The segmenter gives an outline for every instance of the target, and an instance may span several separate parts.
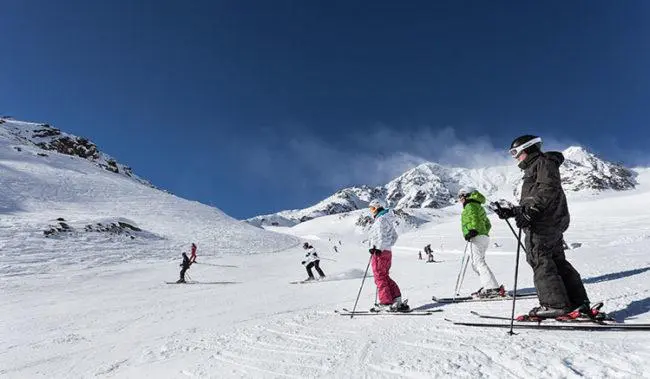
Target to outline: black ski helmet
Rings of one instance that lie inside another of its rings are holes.
[[[509,151],[514,158],[518,156],[524,151],[528,153],[541,150],[542,141],[540,137],[532,135],[522,135],[524,136],[517,137],[511,144]]]
[[[310,248],[309,247],[309,243],[307,242],[306,242],[303,244],[303,248],[306,249]]]

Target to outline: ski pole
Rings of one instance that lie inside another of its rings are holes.
[[[511,224],[507,218],[504,218],[504,219],[508,225],[513,235],[518,241],[518,249],[520,246],[523,250],[523,251],[527,253],[526,249],[521,242],[521,227],[519,231],[520,232],[519,237],[517,234]],[[500,214],[500,210],[506,209],[501,206],[500,202],[493,202],[488,206],[492,210],[496,212],[494,213]],[[505,202],[508,204],[508,208],[512,209],[513,205],[508,202]]]
[[[458,286],[459,288],[460,277],[462,273],[466,255],[469,242],[467,242],[465,247],[462,259],[460,268],[455,287],[453,299],[455,300],[455,298],[459,290]]]
[[[460,293],[460,289],[462,288],[462,284],[463,284],[467,269],[471,260],[472,260],[473,252],[473,246],[470,241],[469,245],[470,251],[470,253],[465,261],[465,265],[464,266],[463,271],[459,285],[458,289],[458,293]]]
[[[371,262],[372,258],[372,254],[371,254],[366,268],[358,294],[354,305],[353,310],[351,314],[351,318],[353,318],[354,313],[356,310],[357,304],[366,278]]]
[[[515,306],[516,300],[517,287],[518,275],[519,259],[521,247],[521,233],[522,229],[520,227],[518,237],[518,242],[516,254],[515,276],[514,278],[513,299],[511,316],[511,320],[510,331],[507,333],[510,335],[514,335],[513,329],[514,325]]]
[[[521,241],[521,229],[519,229],[520,232],[519,237],[517,234],[507,218],[505,220],[514,236],[514,237],[518,239],[518,249],[520,246],[525,253],[527,252],[525,246],[524,247]]]

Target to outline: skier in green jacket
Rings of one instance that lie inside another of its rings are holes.
[[[485,261],[485,254],[490,242],[489,233],[491,228],[491,224],[482,205],[485,201],[485,197],[478,191],[472,188],[464,188],[459,191],[458,198],[463,207],[461,219],[462,231],[464,238],[470,245],[470,257],[473,270],[479,275],[482,286],[478,291],[472,294],[473,297],[485,298],[501,296],[505,296],[505,290],[503,285],[499,286],[492,272]]]

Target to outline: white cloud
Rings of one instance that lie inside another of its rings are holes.
[[[450,127],[436,130],[424,126],[417,130],[404,132],[379,125],[372,133],[362,134],[352,132],[331,143],[311,135],[296,135],[283,142],[281,137],[268,135],[257,139],[258,143],[251,147],[252,154],[248,155],[248,167],[253,173],[277,185],[284,185],[307,188],[314,185],[336,189],[357,184],[379,185],[384,184],[409,169],[426,162],[432,161],[446,165],[462,167],[482,167],[501,164],[513,164],[507,153],[507,143],[501,148],[495,148],[488,137],[471,135],[459,137],[457,131]]]

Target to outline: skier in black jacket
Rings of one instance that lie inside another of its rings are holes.
[[[519,206],[511,208],[502,208],[497,211],[498,216],[503,219],[515,217],[517,227],[522,228],[525,233],[526,259],[534,273],[534,282],[541,306],[532,309],[528,315],[544,318],[552,318],[565,315],[575,309],[583,307],[586,312],[589,308],[589,299],[579,274],[565,258],[563,236],[569,225],[570,219],[566,198],[561,183],[559,167],[565,160],[561,152],[541,152],[541,138],[530,135],[524,135],[514,140],[511,145],[510,154],[519,162],[518,167],[524,170],[523,184]]]
[[[190,267],[193,262],[190,259],[185,252],[182,253],[183,261],[180,265],[182,268],[180,272],[180,279],[175,283],[186,283],[185,278],[185,274],[186,272]]]

